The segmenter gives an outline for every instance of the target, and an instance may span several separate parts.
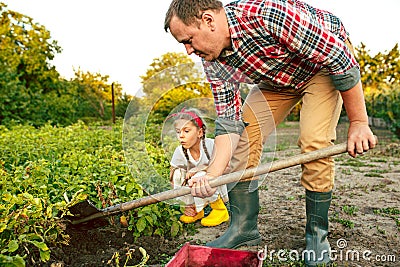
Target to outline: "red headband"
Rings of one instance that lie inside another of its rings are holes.
[[[196,114],[195,113],[190,111],[186,111],[185,108],[182,108],[182,110],[180,112],[172,114],[169,116],[168,116],[167,120],[170,117],[174,117],[179,115],[180,114],[186,114],[192,117],[195,121],[199,127],[200,128],[204,127],[203,126],[203,122],[201,118]]]

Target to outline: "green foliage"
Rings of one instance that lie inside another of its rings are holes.
[[[146,251],[146,250],[141,247],[139,247],[139,251],[141,252],[142,256],[141,262],[131,267],[143,267],[147,266],[146,264],[149,258],[149,256]],[[107,262],[108,265],[110,265],[115,262],[115,264],[113,264],[117,267],[120,267],[120,256],[118,252],[115,252],[113,255],[112,259]],[[131,260],[133,256],[134,249],[129,249],[129,250],[126,254],[126,258],[125,262],[123,266],[126,267],[129,260]]]
[[[49,122],[54,125],[67,126],[80,120],[111,120],[111,85],[108,81],[108,75],[95,74],[79,70],[75,71],[75,77],[69,81],[62,78],[51,63],[57,53],[61,53],[61,47],[51,37],[50,33],[44,26],[34,22],[32,18],[6,8],[6,4],[0,3],[0,63],[0,111],[0,125],[11,125],[21,123],[39,127]],[[131,97],[122,94],[121,84],[114,83],[116,110],[116,116],[124,117],[125,110]]]
[[[382,118],[389,126],[392,131],[400,138],[400,83],[398,84],[389,85],[381,84],[376,91],[371,88],[366,88],[366,94],[367,108],[370,115],[376,118]]]
[[[56,41],[50,41],[50,32],[46,30],[43,26],[33,22],[31,18],[16,12],[8,10],[4,4],[0,2],[0,37],[1,35],[0,44],[0,77],[0,123],[9,122],[13,120],[19,121],[23,121],[28,118],[33,122],[35,122],[36,111],[39,111],[37,104],[43,101],[41,99],[42,94],[52,90],[56,90],[58,85],[53,82],[58,80],[59,76],[54,67],[50,66],[49,61],[53,59],[56,53],[59,53],[61,50]]]
[[[0,193],[1,197],[0,208],[0,266],[24,266],[23,263],[44,262],[48,260],[51,252],[49,248],[58,243],[66,243],[68,239],[65,233],[61,218],[69,206],[88,197],[99,208],[143,197],[146,193],[136,181],[138,177],[133,177],[126,167],[121,139],[121,121],[114,127],[88,126],[82,122],[63,128],[46,125],[37,129],[31,126],[15,126],[8,128],[0,125]],[[179,208],[165,203],[159,203],[126,212],[130,219],[129,228],[135,236],[148,235],[178,236],[184,227],[178,220]],[[153,163],[164,162],[158,150],[148,150],[148,157]],[[146,158],[136,158],[144,161],[141,175],[146,176],[149,163]],[[162,164],[154,168],[165,169],[164,174],[169,170]],[[164,184],[168,188],[168,177],[165,176]]]
[[[71,84],[74,89],[75,97],[78,101],[78,105],[76,106],[77,112],[83,115],[84,114],[87,116],[105,118],[105,113],[106,103],[111,103],[112,93],[111,94],[112,86],[108,82],[109,76],[107,75],[104,76],[98,73],[94,74],[89,72],[84,72],[79,69],[75,71],[75,78],[71,79]],[[121,98],[122,93],[122,89],[120,84],[114,83],[114,94],[117,99]]]
[[[356,214],[359,209],[358,207],[354,206],[348,206],[346,205],[342,207],[342,211],[347,214],[353,216]]]
[[[368,114],[375,118],[381,118],[389,124],[392,131],[400,138],[400,79],[399,75],[400,69],[400,51],[397,43],[390,52],[384,53],[379,53],[373,57],[368,54],[365,45],[361,45],[361,47],[357,48],[358,56],[357,58],[360,64],[361,70],[362,80],[364,88]]]
[[[397,43],[391,50],[386,53],[379,53],[374,56],[370,55],[364,44],[362,44],[356,48],[357,54],[357,60],[360,64],[361,78],[362,82],[365,87],[369,87],[376,88],[383,84],[391,85],[392,84],[400,84],[400,78],[398,74],[400,71],[400,51]]]
[[[351,229],[354,228],[354,222],[350,220],[342,218],[339,215],[339,213],[334,213],[336,214],[332,217],[330,217],[330,221],[339,223],[346,227]]]
[[[356,57],[360,65],[361,79],[363,85],[365,96],[367,109],[369,116],[376,118],[383,118],[390,126],[392,131],[400,138],[400,104],[399,100],[400,92],[400,50],[397,43],[390,51],[383,53],[379,53],[374,56],[371,55],[365,44],[362,44],[358,47],[356,47]],[[299,120],[301,103],[298,103],[293,109],[289,115],[287,120]],[[343,109],[343,115],[345,115],[345,111]]]
[[[151,103],[155,103],[158,98],[159,97],[169,90],[186,83],[195,81],[196,77],[196,72],[192,74],[190,71],[193,69],[194,63],[188,56],[182,53],[166,53],[159,58],[155,58],[147,70],[145,75],[141,76],[143,87],[143,91],[146,95],[146,97]]]
[[[383,216],[387,216],[391,218],[395,221],[396,227],[397,225],[399,232],[400,230],[400,209],[397,207],[386,207],[388,208],[374,209],[373,211],[375,214]]]
[[[210,86],[206,81],[202,72],[188,56],[182,53],[166,53],[159,58],[155,58],[144,76],[142,76],[143,92],[145,93],[144,104],[149,109],[149,122],[162,123],[174,108],[183,103],[191,99],[207,97],[212,98]]]
[[[374,212],[376,214],[381,214],[396,215],[400,215],[400,211],[399,208],[392,207],[388,207],[388,208],[375,209]]]

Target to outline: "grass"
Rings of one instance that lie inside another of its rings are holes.
[[[332,216],[330,217],[330,221],[332,222],[336,222],[341,224],[346,227],[351,229],[354,228],[354,222],[350,220],[341,218],[340,217],[338,212],[337,212]]]
[[[357,168],[364,167],[377,167],[377,166],[373,164],[369,164],[364,161],[361,160],[356,158],[352,158],[345,161],[341,164],[344,166],[359,167]]]
[[[349,206],[345,205],[347,206],[343,206],[342,209],[343,212],[351,216],[354,216],[357,212],[360,209],[356,206]]]
[[[375,173],[380,174],[389,173],[389,170],[375,169],[369,171],[372,173]]]
[[[400,231],[400,209],[396,207],[388,207],[386,208],[374,209],[373,212],[378,215],[390,217],[390,218],[394,219],[394,220],[399,231]],[[381,233],[380,229],[379,230],[377,226],[378,233],[379,232]]]
[[[372,186],[371,191],[378,191],[386,188],[388,184],[388,183],[384,181],[385,182],[382,182],[378,184]]]
[[[378,214],[394,215],[400,215],[400,212],[399,208],[393,207],[389,207],[387,208],[376,209],[375,208],[374,213],[380,215]]]
[[[386,230],[381,228],[378,226],[376,226],[376,228],[379,234],[385,235],[386,234]]]
[[[350,169],[343,169],[342,168],[341,173],[347,175],[351,175],[352,174],[352,170]]]
[[[383,158],[371,158],[371,162],[383,163],[387,162],[387,160]]]
[[[364,176],[368,177],[372,177],[383,178],[385,177],[380,174],[374,172],[370,172],[365,174],[364,175]]]
[[[268,185],[261,185],[261,187],[260,185],[258,189],[261,190],[267,191],[268,189]]]

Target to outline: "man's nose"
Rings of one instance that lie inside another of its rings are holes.
[[[185,48],[187,52],[188,55],[190,55],[195,51],[193,47],[189,44],[185,44]]]

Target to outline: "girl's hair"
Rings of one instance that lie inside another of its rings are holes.
[[[206,154],[208,161],[211,158],[205,143],[206,131],[206,126],[204,120],[200,117],[199,113],[196,109],[192,108],[188,109],[182,108],[182,110],[169,116],[169,118],[173,117],[174,121],[181,119],[191,121],[198,129],[202,129],[203,131],[203,135],[201,138],[201,142],[204,150]],[[187,149],[186,149],[182,147],[182,149],[188,163],[190,162],[188,154]]]

